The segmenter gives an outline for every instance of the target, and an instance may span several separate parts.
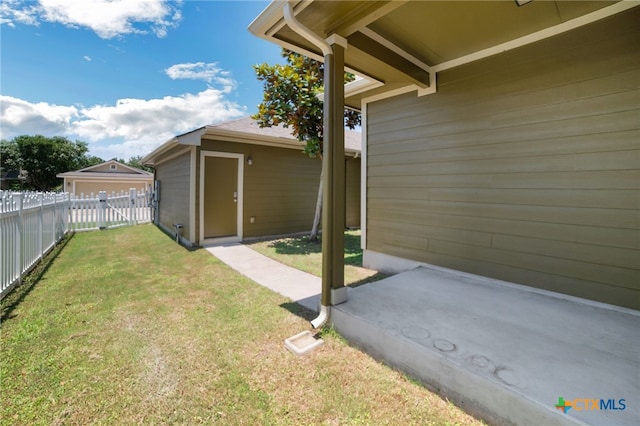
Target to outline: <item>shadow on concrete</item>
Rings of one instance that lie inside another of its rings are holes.
[[[375,274],[361,280],[348,284],[348,287],[354,288],[357,287],[377,281],[379,281],[390,277],[392,275],[391,274],[380,272],[375,273]]]

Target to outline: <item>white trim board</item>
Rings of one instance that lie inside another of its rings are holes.
[[[244,188],[244,154],[215,151],[206,151],[202,150],[200,154],[200,172],[199,211],[200,216],[199,225],[199,245],[215,243],[223,243],[238,242],[242,241],[243,235],[243,200],[244,196],[243,192]],[[237,235],[232,237],[214,238],[205,239],[204,234],[204,195],[205,161],[206,157],[210,157],[233,158],[238,160],[238,172],[237,183],[238,187],[237,210]]]
[[[194,244],[196,240],[196,190],[197,174],[196,176],[197,168],[196,169],[197,161],[197,146],[190,146],[190,166],[189,189],[189,204],[191,207],[189,217],[189,238],[192,244]]]

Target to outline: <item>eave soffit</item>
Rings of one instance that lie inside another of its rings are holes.
[[[337,34],[347,39],[348,47],[345,52],[345,67],[351,72],[389,85],[412,84],[421,89],[433,84],[431,72],[454,67],[461,58],[471,57],[476,53],[567,22],[612,5],[620,1],[549,1],[535,0],[521,7],[511,0],[499,1],[291,1],[297,19],[321,37]],[[322,56],[318,48],[290,29],[284,22],[281,11],[284,2],[275,1],[249,27],[254,34],[320,60]],[[629,7],[640,4],[636,1],[623,1]]]

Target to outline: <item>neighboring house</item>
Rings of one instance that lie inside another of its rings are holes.
[[[330,58],[326,72],[340,74],[345,68],[365,78],[345,87],[345,103],[363,112],[363,173],[362,192],[365,196],[362,225],[365,266],[385,270],[403,270],[422,264],[436,265],[640,310],[640,3],[625,1],[540,1],[486,2],[273,2],[249,27],[254,34],[317,59]],[[327,88],[329,104],[339,111],[343,102],[335,85]],[[337,118],[325,125],[338,132],[342,124]]]
[[[260,128],[253,119],[248,117],[237,120],[203,127],[175,137],[162,145],[144,158],[143,163],[155,166],[155,178],[159,187],[157,224],[172,235],[176,232],[175,225],[180,225],[181,242],[189,246],[201,245],[212,242],[237,241],[259,237],[297,233],[310,230],[313,222],[321,170],[321,160],[310,158],[302,152],[303,145],[292,137],[290,130],[282,127]],[[348,148],[344,159],[348,176],[346,184],[346,222],[341,226],[356,227],[360,226],[360,132],[348,131]]]
[[[7,170],[6,172],[4,168],[0,167],[0,189],[5,190],[9,190],[14,187],[20,188],[26,179],[22,176],[19,171],[15,170]]]
[[[87,195],[93,194],[97,195],[100,191],[113,192],[119,193],[123,191],[128,193],[131,188],[135,188],[138,191],[148,191],[153,184],[153,174],[121,163],[115,160],[111,160],[100,164],[92,166],[76,171],[61,173],[56,176],[64,179],[63,187],[63,191],[72,193],[77,196],[82,194]]]

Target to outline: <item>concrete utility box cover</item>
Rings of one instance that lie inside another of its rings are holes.
[[[315,349],[323,344],[323,339],[317,339],[308,331],[304,331],[289,338],[285,340],[285,347],[292,352],[298,356],[301,356],[311,352]]]

